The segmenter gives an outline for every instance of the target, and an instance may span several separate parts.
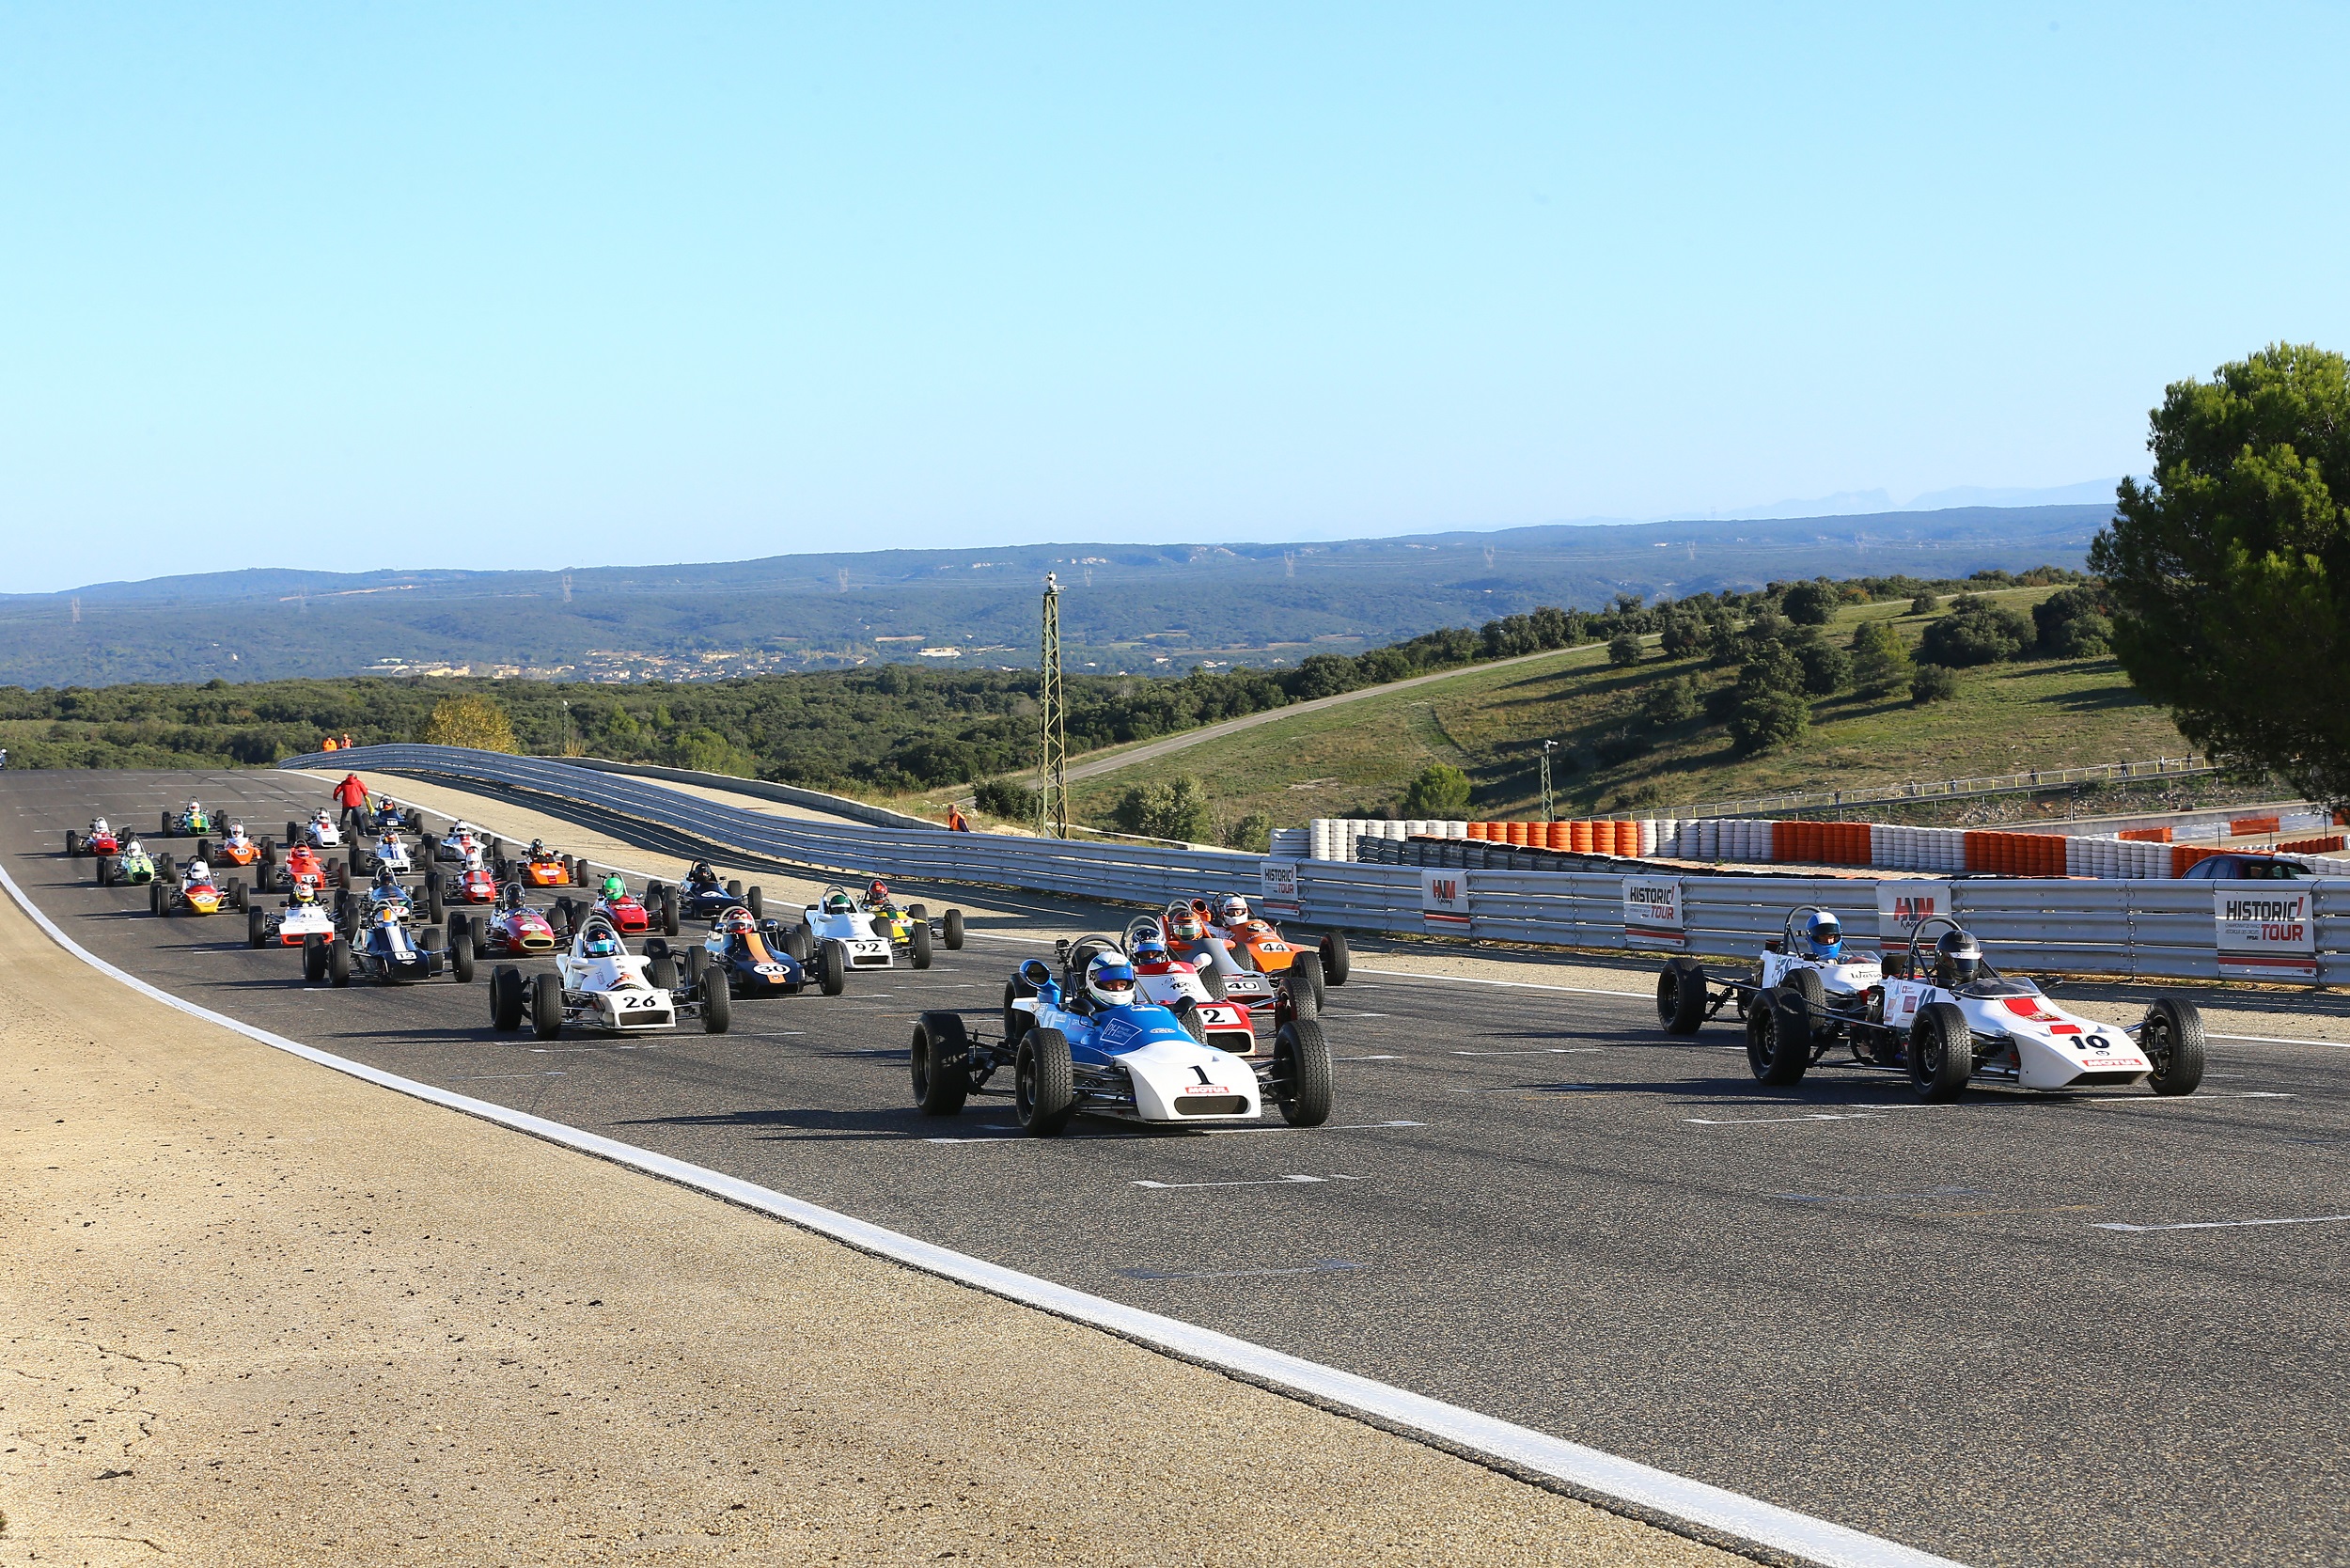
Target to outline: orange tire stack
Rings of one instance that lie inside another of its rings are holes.
[[[2337,834],[2287,842],[2277,846],[2280,853],[2311,855],[2326,855],[2345,848],[2345,836]]]

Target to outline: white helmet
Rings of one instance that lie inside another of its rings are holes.
[[[91,826],[93,832],[97,834],[104,834],[111,831],[106,818],[98,817],[93,820]]]
[[[186,879],[189,883],[200,884],[209,883],[211,879],[211,870],[207,862],[201,859],[192,860],[187,869]]]
[[[1228,896],[1219,906],[1218,913],[1223,923],[1229,928],[1250,920],[1250,908],[1245,898],[1233,893]]]
[[[1126,1006],[1136,1000],[1136,982],[1133,968],[1123,955],[1111,952],[1102,952],[1095,955],[1089,963],[1085,979],[1086,993],[1097,1003],[1105,1006]]]

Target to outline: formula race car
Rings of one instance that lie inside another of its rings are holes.
[[[388,868],[397,876],[412,876],[416,870],[406,844],[396,833],[387,832],[371,840],[353,843],[350,855],[353,870],[361,874],[373,874],[378,869]]]
[[[331,915],[307,885],[302,885],[274,911],[248,903],[247,945],[255,949],[274,945],[303,947],[312,936],[328,942],[337,935]]]
[[[640,900],[627,892],[624,880],[617,874],[609,874],[598,885],[596,900],[584,910],[577,902],[568,898],[557,901],[556,908],[563,917],[568,930],[577,930],[588,914],[602,914],[622,935],[642,935],[653,929],[651,916]]]
[[[255,840],[246,831],[241,820],[232,819],[227,822],[224,835],[216,841],[199,839],[196,848],[196,858],[250,868],[261,862],[267,846],[264,840]]]
[[[706,1033],[727,1033],[730,1020],[730,995],[724,977],[715,969],[707,971],[693,999],[678,998],[674,959],[632,957],[608,920],[591,912],[567,949],[557,954],[557,972],[525,977],[518,967],[499,965],[493,970],[489,990],[493,1027],[504,1033],[518,1030],[527,1016],[537,1039],[556,1039],[567,1026],[626,1034],[673,1030],[682,1020],[699,1018]]]
[[[215,828],[213,818],[199,802],[191,799],[184,807],[177,809],[166,808],[161,811],[159,837],[165,838],[196,836],[212,833]]]
[[[328,886],[349,886],[348,863],[341,861],[329,862],[307,844],[297,841],[287,852],[282,864],[274,865],[274,875],[264,879],[275,891],[290,892],[299,884],[306,882],[321,891]],[[264,870],[273,868],[273,856],[265,854]]]
[[[535,840],[511,870],[528,886],[544,887],[573,886],[581,880],[581,874],[575,868],[574,862],[547,848],[540,841]]]
[[[1161,939],[1157,918],[1145,916],[1129,924],[1122,944],[1136,971],[1138,994],[1143,1000],[1168,1008],[1184,1021],[1196,1016],[1204,1041],[1238,1055],[1254,1058],[1261,1048],[1255,1026],[1261,1017],[1275,1019],[1319,1016],[1319,1003],[1300,974],[1285,979],[1270,1010],[1261,1001],[1253,1011],[1246,1003],[1211,996],[1197,966],[1171,954]],[[1065,967],[1072,946],[1064,938],[1056,949]]]
[[[1327,985],[1343,985],[1351,971],[1351,952],[1343,931],[1330,931],[1314,949],[1289,942],[1272,923],[1253,915],[1246,899],[1235,893],[1226,893],[1216,900],[1193,899],[1190,906],[1205,924],[1209,936],[1226,943],[1240,967],[1277,976],[1301,966],[1309,972],[1309,982],[1319,999]]]
[[[306,844],[314,849],[342,848],[343,840],[341,830],[333,813],[321,808],[306,823],[289,820],[286,824],[285,843],[290,847],[299,844]]]
[[[175,869],[170,855],[151,855],[138,839],[133,839],[124,842],[119,854],[102,857],[97,861],[96,877],[101,886],[152,884],[159,877],[169,880]]]
[[[1111,938],[1091,936],[1076,944],[1059,979],[1041,958],[1021,964],[1004,1040],[993,1043],[971,1036],[958,1012],[923,1012],[912,1039],[911,1062],[915,1100],[926,1115],[951,1115],[1000,1068],[1012,1067],[1014,1117],[1032,1137],[1057,1137],[1079,1111],[1147,1123],[1212,1125],[1257,1121],[1269,1095],[1292,1125],[1320,1126],[1331,1111],[1331,1058],[1316,1020],[1292,1020],[1282,1027],[1269,1058],[1258,1063],[1204,1043],[1169,1009],[1139,999],[1134,969]]]
[[[420,835],[425,858],[431,863],[493,869],[494,839],[468,823],[461,820],[453,823],[446,837],[427,833]]]
[[[940,922],[931,921],[925,904],[916,903],[901,905],[891,895],[885,884],[877,878],[870,883],[859,905],[871,932],[891,941],[893,952],[909,955],[916,968],[929,968],[935,947],[941,945],[957,951],[964,946],[964,929],[962,910],[949,907]]]
[[[1231,945],[1212,933],[1207,920],[1191,901],[1179,900],[1168,902],[1157,920],[1164,944],[1174,958],[1192,965],[1209,997],[1253,1007],[1270,1004],[1281,983],[1273,977],[1248,965]]]
[[[1865,1011],[1869,992],[1882,980],[1881,956],[1872,949],[1845,949],[1837,916],[1817,906],[1804,905],[1787,913],[1780,936],[1769,939],[1754,968],[1745,975],[1717,980],[1694,960],[1673,959],[1663,967],[1657,980],[1656,1005],[1660,1024],[1669,1035],[1693,1036],[1728,1005],[1742,1021],[1747,1017],[1755,996],[1774,986],[1802,995],[1813,1016],[1825,1022],[1857,1016]]]
[[[363,826],[368,833],[380,835],[385,832],[421,834],[424,828],[421,810],[404,807],[387,797],[377,797],[371,809],[363,816]]]
[[[1747,1008],[1747,1052],[1759,1081],[1792,1084],[1841,1039],[1849,1045],[1854,1065],[1903,1073],[1923,1101],[1954,1100],[1976,1079],[2036,1090],[2107,1088],[2143,1082],[2159,1096],[2193,1093],[2204,1071],[2204,1030],[2199,1009],[2178,998],[2158,995],[2136,1026],[2116,1027],[2058,1008],[2030,980],[2001,975],[1984,960],[1975,938],[1946,915],[1921,921],[1856,1015],[1820,1017],[1798,991],[1774,986],[1757,995]],[[1938,928],[1939,936],[1921,951],[1921,943]]]
[[[450,932],[466,931],[479,955],[499,958],[540,956],[556,952],[561,940],[553,924],[539,911],[528,906],[521,883],[509,883],[502,893],[495,911],[474,917],[462,912],[449,916]]]
[[[322,980],[340,988],[355,978],[385,983],[406,983],[427,980],[446,975],[461,983],[469,983],[477,974],[470,942],[460,938],[446,944],[437,926],[413,933],[387,910],[381,910],[355,938],[306,938],[304,944],[304,980],[313,984]]]
[[[425,880],[428,890],[438,885],[444,902],[453,904],[488,904],[497,902],[501,890],[494,873],[485,865],[473,865],[446,871],[435,865],[426,870]]]
[[[733,906],[741,903],[757,918],[763,918],[763,893],[756,886],[745,891],[739,880],[722,879],[708,861],[698,861],[690,867],[674,888],[663,889],[665,929],[669,935],[677,934],[677,922],[700,923],[717,918]],[[676,921],[668,920],[668,906],[675,904]]]
[[[748,999],[796,995],[813,981],[828,996],[840,996],[845,984],[845,966],[840,949],[827,943],[813,960],[804,963],[787,949],[778,951],[769,941],[781,935],[779,922],[760,922],[744,904],[727,909],[712,923],[709,936],[699,945],[675,949],[663,937],[653,937],[645,946],[647,958],[681,960],[687,987],[697,989],[710,973],[722,975],[732,997]]]
[[[827,887],[817,904],[805,907],[802,923],[791,935],[793,955],[805,961],[829,942],[840,945],[844,967],[852,971],[892,968],[894,946],[889,937],[873,930],[870,917],[857,907],[855,900],[841,886]],[[913,955],[916,968],[929,966],[928,942]]]
[[[149,883],[151,913],[160,916],[196,915],[210,916],[225,909],[241,910],[246,907],[246,895],[242,882],[230,878],[225,886],[216,880],[209,866],[201,860],[190,862],[181,880],[166,881],[160,878]]]
[[[120,853],[124,839],[103,817],[95,817],[85,831],[67,830],[65,836],[66,854],[69,857],[115,855]]]

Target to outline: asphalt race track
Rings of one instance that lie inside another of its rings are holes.
[[[975,938],[927,971],[852,978],[845,996],[736,1005],[733,1033],[633,1043],[494,1035],[483,985],[305,987],[293,951],[244,948],[243,918],[155,920],[141,889],[102,890],[61,853],[63,830],[100,811],[134,826],[191,793],[273,827],[321,798],[315,783],[284,775],[0,773],[0,852],[16,881],[84,947],[207,1006],[335,1053],[691,1160],[1083,1290],[1162,1311],[1971,1563],[2343,1562],[2347,1224],[2214,1224],[2350,1216],[2350,1049],[2220,1042],[2201,1094],[2165,1103],[2139,1090],[2055,1096],[1980,1090],[1953,1106],[1918,1106],[1897,1079],[1822,1069],[1794,1092],[1759,1090],[1729,1027],[1668,1043],[1646,1000],[1367,975],[1329,996],[1340,1106],[1328,1129],[1147,1134],[1085,1121],[1058,1142],[1019,1137],[1000,1098],[942,1122],[914,1113],[904,1057],[915,1011],[954,1007],[992,1033],[1005,975],[1035,944]],[[1067,906],[1066,933],[1121,925],[1120,914]],[[1081,1398],[1085,1368],[1049,1370]],[[941,907],[952,890],[899,887]]]

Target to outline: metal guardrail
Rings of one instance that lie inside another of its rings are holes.
[[[2185,757],[2054,769],[2026,770],[2008,775],[1927,782],[1913,780],[1837,791],[1791,791],[1735,800],[1699,803],[1673,808],[1671,814],[1684,819],[1756,816],[1847,808],[1862,804],[1939,800],[2057,788],[2077,783],[2116,783],[2196,776],[2221,771],[2199,753]]]
[[[1137,905],[1230,888],[1255,893],[1267,858],[1246,854],[802,821],[726,806],[638,778],[589,770],[563,760],[394,744],[290,760],[280,766],[410,773],[510,787],[593,806],[814,871],[1001,886]],[[2138,978],[2219,979],[2210,882],[2091,880],[1952,878],[1952,909],[2007,966]],[[1622,951],[1638,947],[1623,929],[1623,872],[1469,869],[1455,873],[1468,892],[1468,927],[1433,932],[1421,910],[1423,867],[1287,858],[1274,863],[1295,871],[1300,925],[1414,935],[1432,934]],[[1877,878],[1684,875],[1659,868],[1681,882],[1689,952],[1747,960],[1801,903],[1831,909],[1856,938],[1877,932]],[[2320,984],[2350,983],[2350,881],[2312,881]]]

